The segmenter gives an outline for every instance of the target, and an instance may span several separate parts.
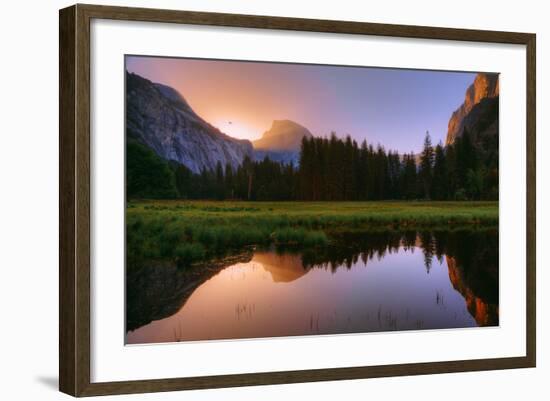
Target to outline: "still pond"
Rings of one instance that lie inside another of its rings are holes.
[[[205,340],[349,333],[474,327],[498,325],[498,236],[496,230],[482,231],[341,234],[335,244],[322,249],[305,250],[276,248],[254,249],[214,264],[208,268],[201,267],[182,269],[168,263],[147,265],[129,272],[127,279],[127,325],[126,344],[134,344]]]

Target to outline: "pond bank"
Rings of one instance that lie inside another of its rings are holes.
[[[239,250],[252,245],[292,245],[310,248],[326,246],[338,233],[357,231],[410,231],[433,230],[480,230],[498,227],[498,202],[298,202],[182,201],[133,201],[128,204],[126,216],[128,257],[131,266],[142,259],[172,260],[183,266]]]
[[[127,273],[128,343],[143,343],[314,334],[325,334],[485,326],[498,326],[499,314],[498,230],[464,230],[449,232],[384,232],[341,235],[326,247],[306,249],[273,246],[247,249],[245,253],[178,270],[174,262],[161,265],[152,264]]]

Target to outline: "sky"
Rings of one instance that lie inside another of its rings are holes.
[[[475,73],[359,67],[196,59],[126,56],[126,69],[152,81],[173,87],[183,96],[198,115],[227,134],[236,138],[254,140],[260,138],[271,126],[273,120],[289,119],[306,127],[316,136],[327,136],[333,131],[340,137],[349,135],[360,143],[364,140],[375,145],[379,143],[388,149],[404,152],[420,152],[426,131],[430,133],[434,145],[440,141],[444,143],[451,114],[462,104],[467,87],[474,81]]]

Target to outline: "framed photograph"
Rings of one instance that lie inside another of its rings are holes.
[[[85,5],[75,5],[60,11],[60,390],[74,396],[83,396],[534,367],[536,359],[535,270],[535,34]]]

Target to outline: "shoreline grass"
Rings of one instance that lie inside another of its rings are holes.
[[[498,224],[498,202],[276,202],[139,200],[128,202],[126,214],[128,264],[141,260],[172,259],[184,266],[230,251],[253,245],[295,245],[307,248],[323,246],[329,242],[332,235],[338,232],[380,230],[439,230],[497,228]]]

